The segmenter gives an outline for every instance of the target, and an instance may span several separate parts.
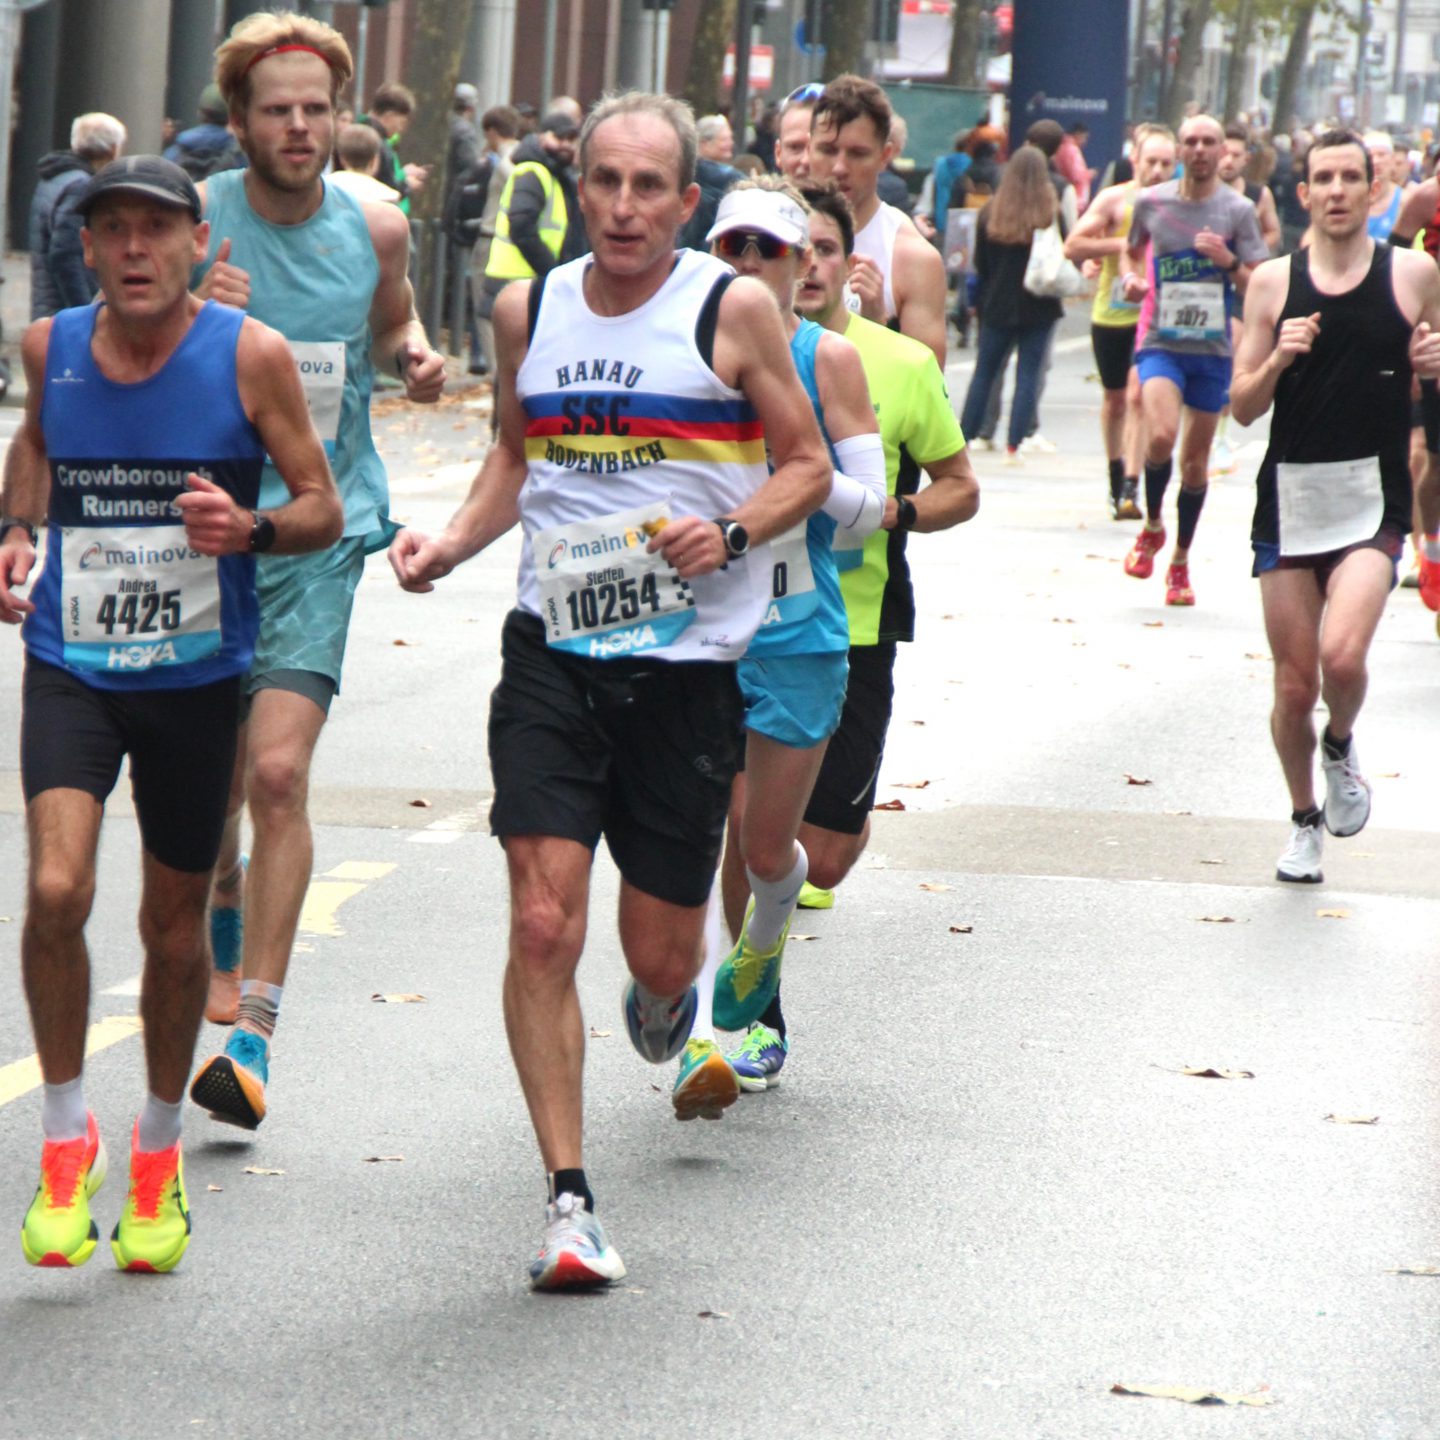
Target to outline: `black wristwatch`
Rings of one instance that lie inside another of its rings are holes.
[[[0,541],[13,528],[22,528],[27,534],[32,548],[38,547],[38,533],[36,527],[26,520],[22,518],[10,516],[0,516]]]
[[[918,515],[916,507],[912,500],[900,495],[897,499],[897,511],[895,529],[906,531],[913,530],[917,522]]]
[[[248,542],[248,548],[251,553],[265,553],[273,547],[276,539],[276,531],[273,520],[269,516],[256,511]]]
[[[1232,274],[1236,273],[1243,263],[1241,259],[1237,254],[1234,258],[1233,262],[1230,266],[1226,267],[1226,273]]]
[[[747,553],[750,543],[748,533],[744,526],[729,517],[719,517],[713,522],[720,528],[728,555],[732,558],[739,558]]]

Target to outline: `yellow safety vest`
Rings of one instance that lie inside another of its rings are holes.
[[[538,175],[545,197],[538,227],[540,238],[556,259],[560,256],[568,223],[567,208],[564,193],[550,169],[538,161],[527,161],[517,165],[508,178],[499,203],[495,233],[485,271],[486,277],[504,280],[532,278],[536,272],[510,238],[509,211],[516,181],[524,172]]]

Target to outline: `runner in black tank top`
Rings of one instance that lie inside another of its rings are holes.
[[[1367,232],[1374,163],[1358,136],[1329,131],[1310,150],[1301,200],[1311,214],[1312,249],[1261,266],[1252,279],[1250,322],[1236,364],[1231,400],[1238,420],[1247,425],[1275,404],[1271,442],[1259,473],[1252,542],[1276,676],[1271,730],[1292,799],[1292,833],[1275,872],[1280,880],[1318,883],[1324,829],[1339,837],[1356,834],[1370,817],[1370,788],[1360,772],[1351,732],[1366,694],[1368,650],[1393,582],[1410,514],[1409,401],[1412,373],[1432,378],[1440,368],[1440,271],[1424,255],[1379,247]],[[1324,809],[1315,805],[1313,708],[1322,695],[1330,716],[1323,738]]]

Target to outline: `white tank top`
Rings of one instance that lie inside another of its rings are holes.
[[[874,261],[881,271],[884,283],[883,295],[887,321],[894,318],[897,312],[892,283],[893,254],[896,234],[904,227],[912,223],[906,214],[896,207],[880,202],[870,221],[855,234],[854,251]],[[850,308],[858,312],[859,306],[856,300]]]
[[[658,525],[682,516],[723,517],[753,494],[769,476],[762,425],[744,393],[723,384],[699,354],[695,332],[704,301],[730,267],[703,252],[682,250],[666,283],[644,306],[620,316],[597,316],[586,303],[582,284],[591,260],[585,256],[549,272],[533,338],[515,381],[526,418],[527,478],[518,497],[524,537],[518,575],[518,605],[541,618],[551,646],[595,658],[645,654],[671,660],[736,660],[763,619],[771,566],[767,544],[712,574],[687,582],[644,547]]]

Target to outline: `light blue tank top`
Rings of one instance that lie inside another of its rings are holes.
[[[250,314],[283,334],[294,352],[318,433],[325,445],[345,509],[345,536],[365,538],[367,551],[384,546],[395,528],[388,521],[388,482],[370,433],[369,410],[372,387],[370,308],[381,271],[360,202],[327,182],[321,207],[307,221],[291,226],[274,225],[255,214],[244,193],[245,169],[215,173],[206,180],[206,219],[212,224],[206,268],[225,239],[231,240],[230,262],[250,274]],[[261,507],[276,507],[290,497],[277,472],[267,462],[262,483]]]
[[[45,563],[31,596],[36,608],[24,621],[23,640],[30,654],[102,690],[160,690],[199,686],[244,673],[251,663],[258,625],[254,558],[248,554],[207,557],[190,548],[176,500],[193,470],[223,488],[244,508],[257,507],[264,448],[238,397],[235,354],[243,313],[210,301],[197,313],[181,342],[158,373],[139,383],[117,383],[102,374],[91,353],[99,305],[63,310],[51,322],[40,416],[50,473]]]
[[[1367,218],[1367,232],[1370,238],[1380,243],[1386,240],[1396,224],[1403,198],[1403,192],[1397,184],[1390,204],[1386,211],[1378,216],[1372,215]]]
[[[849,650],[849,627],[832,546],[836,528],[835,519],[817,510],[794,533],[770,541],[773,554],[772,597],[761,627],[747,648],[747,656],[761,658],[791,655],[835,653]],[[815,353],[824,329],[804,319],[789,343],[796,368],[828,445],[815,374]],[[831,447],[832,466],[836,461]]]

